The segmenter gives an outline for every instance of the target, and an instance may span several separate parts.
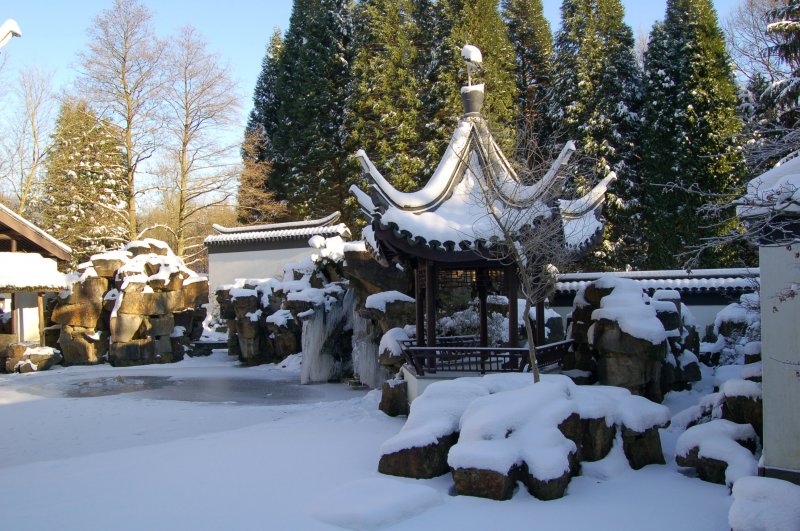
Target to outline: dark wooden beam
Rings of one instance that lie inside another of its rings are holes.
[[[476,277],[479,302],[479,327],[480,341],[479,346],[484,347],[488,347],[489,340],[488,337],[488,281],[489,281],[487,272],[484,268],[480,270],[476,271]]]
[[[539,301],[536,305],[536,346],[544,345],[546,341],[545,332],[545,310],[544,301]]]
[[[506,266],[505,273],[506,293],[509,305],[508,317],[509,321],[509,347],[519,347],[519,335],[518,320],[519,320],[517,299],[518,295],[518,285],[517,270],[515,266]]]
[[[414,281],[415,303],[416,317],[415,315],[416,333],[416,344],[419,346],[426,346],[425,335],[425,312],[426,292],[423,287],[423,283],[425,275],[425,261],[419,260],[414,270]]]
[[[427,346],[432,347],[436,346],[436,316],[437,312],[436,303],[438,284],[438,277],[435,263],[431,262],[426,262],[425,269],[426,280],[425,295],[426,327],[426,336]],[[429,368],[435,369],[436,365],[435,357],[429,358]]]

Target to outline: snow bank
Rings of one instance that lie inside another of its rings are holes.
[[[384,292],[381,292],[374,294],[368,296],[365,303],[365,308],[374,309],[382,312],[386,312],[386,305],[390,303],[398,301],[405,302],[414,303],[416,299],[398,291],[388,291]]]
[[[607,425],[617,424],[641,433],[650,428],[667,424],[670,419],[670,409],[639,396],[632,395],[626,389],[608,386],[577,386],[569,378],[558,375],[547,375],[536,385],[530,379],[524,387],[477,398],[467,407],[461,419],[459,441],[449,452],[448,464],[454,468],[480,468],[505,474],[514,466],[526,463],[531,474],[539,480],[557,479],[570,469],[569,455],[576,451],[575,444],[564,436],[558,428],[560,423],[575,412],[583,419],[605,418]]]
[[[600,289],[614,289],[611,293],[601,299],[600,308],[592,312],[591,320],[605,319],[617,322],[621,330],[631,336],[645,340],[655,345],[665,342],[667,335],[661,322],[657,317],[654,307],[645,303],[645,296],[639,283],[635,280],[609,276],[605,276],[595,282],[595,286]]]
[[[698,457],[715,459],[728,464],[725,475],[727,485],[731,485],[742,477],[755,475],[757,471],[757,463],[751,452],[735,441],[740,440],[756,441],[756,432],[750,424],[739,424],[723,419],[716,419],[709,422],[693,426],[680,435],[676,444],[676,456],[687,457],[693,448],[698,448]]]
[[[762,395],[762,388],[760,383],[742,379],[730,379],[723,383],[719,390],[727,397],[738,396],[747,397],[753,399],[760,399]]]
[[[768,531],[772,530],[791,531],[800,531],[800,486],[782,480],[763,477],[742,477],[734,483],[732,490],[733,501],[728,516],[730,526],[733,531]]]
[[[441,494],[427,485],[386,478],[369,478],[339,485],[336,489],[319,498],[311,512],[318,520],[343,528],[357,530],[374,530],[398,523],[406,519],[420,514],[430,508],[443,503]]]
[[[392,328],[385,333],[381,338],[378,348],[378,354],[382,353],[386,351],[390,352],[393,357],[400,357],[403,355],[400,341],[405,341],[410,339],[404,328]]]

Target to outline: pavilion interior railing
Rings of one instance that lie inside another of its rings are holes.
[[[440,372],[476,372],[481,374],[501,372],[521,372],[529,365],[529,352],[527,347],[483,347],[477,346],[478,341],[476,336],[452,336],[450,337],[436,337],[437,346],[417,346],[413,340],[400,342],[407,362],[412,365],[418,376]],[[540,370],[551,368],[559,364],[572,346],[573,340],[565,340],[536,347],[537,364]]]

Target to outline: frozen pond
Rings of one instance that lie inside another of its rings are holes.
[[[157,373],[163,372],[163,365],[120,369],[119,374],[97,377],[77,378],[73,374],[58,381],[48,378],[46,382],[38,382],[17,387],[19,392],[50,398],[90,398],[132,394],[131,398],[240,405],[282,405],[348,399],[363,395],[364,391],[358,392],[341,383],[301,385],[296,374],[280,375],[264,371],[239,371],[235,369],[196,371],[190,376],[176,375],[164,376]],[[109,367],[104,367],[104,372],[114,371]],[[67,376],[67,370],[61,376]]]

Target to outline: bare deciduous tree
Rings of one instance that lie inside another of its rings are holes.
[[[742,0],[736,9],[724,20],[723,27],[730,54],[736,68],[741,75],[748,80],[752,80],[756,74],[761,74],[770,83],[786,77],[789,72],[786,66],[775,51],[776,37],[766,31],[769,23],[769,12],[783,4],[785,0]]]
[[[525,300],[524,319],[531,367],[535,382],[539,382],[539,373],[536,359],[534,333],[529,317],[531,309],[552,294],[558,272],[579,257],[577,250],[569,244],[573,232],[582,234],[588,221],[580,218],[569,219],[570,211],[578,211],[596,201],[597,197],[589,196],[563,204],[560,216],[552,206],[563,191],[565,175],[570,173],[568,163],[576,147],[569,141],[553,163],[531,168],[524,159],[516,175],[511,175],[503,166],[497,145],[492,141],[487,128],[479,128],[480,132],[478,136],[483,152],[490,155],[483,169],[485,180],[479,180],[483,188],[475,199],[486,207],[487,215],[500,232],[502,244],[489,246],[487,257],[513,263],[518,271],[521,294]],[[616,178],[612,174],[607,178],[608,182]]]
[[[229,67],[222,64],[217,56],[208,52],[206,43],[192,26],[181,30],[166,58],[165,64],[169,79],[164,95],[167,112],[165,116],[167,182],[161,193],[169,195],[172,205],[170,227],[175,237],[175,252],[191,264],[203,251],[202,236],[191,229],[198,221],[201,212],[227,203],[233,192],[233,181],[239,166],[230,162],[238,146],[222,144],[218,135],[225,127],[234,123],[240,105],[237,88],[231,77]]]
[[[8,128],[9,135],[4,137],[2,146],[4,163],[0,165],[0,175],[5,193],[13,199],[15,211],[24,215],[29,214],[30,203],[47,154],[49,142],[49,131],[55,99],[51,87],[51,75],[34,68],[21,71],[14,93],[18,108],[13,114],[15,120]]]
[[[157,38],[152,30],[151,11],[137,0],[115,0],[113,6],[96,17],[88,32],[90,49],[80,55],[82,67],[78,81],[79,87],[95,106],[100,117],[117,125],[122,131],[123,150],[126,158],[126,184],[129,194],[127,213],[130,239],[137,238],[136,199],[142,190],[137,189],[141,163],[152,156],[158,144],[158,132],[161,126],[161,107],[164,82],[162,76],[162,58],[165,47]]]

